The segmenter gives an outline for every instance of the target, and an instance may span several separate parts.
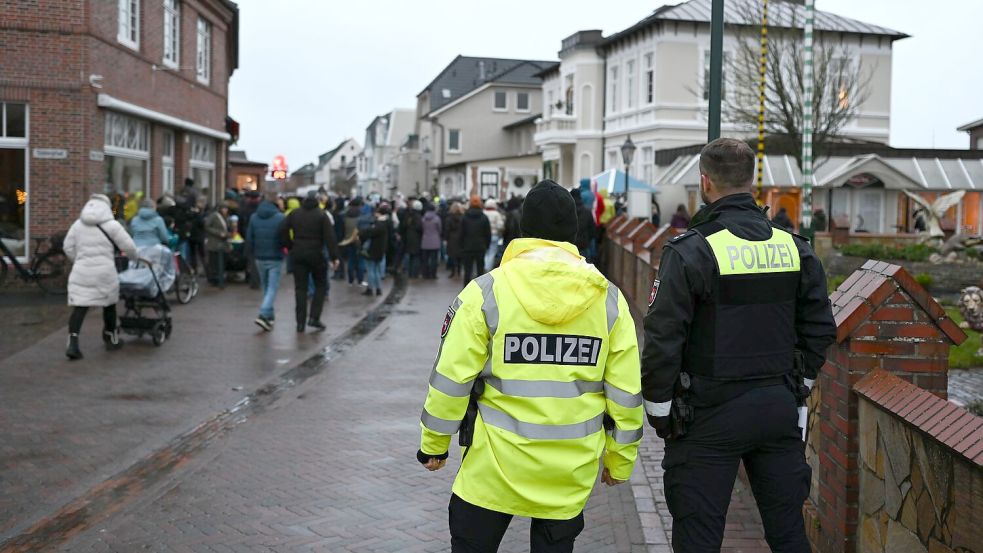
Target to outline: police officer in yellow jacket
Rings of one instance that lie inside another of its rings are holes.
[[[570,552],[584,524],[583,509],[603,463],[602,481],[611,486],[630,478],[642,434],[643,416],[639,354],[634,323],[622,293],[579,255],[576,247],[577,215],[571,194],[548,179],[534,186],[524,202],[520,225],[524,238],[512,240],[498,268],[470,282],[449,308],[442,330],[442,341],[430,380],[421,422],[422,434],[418,460],[432,471],[444,467],[452,435],[459,431],[473,389],[478,393],[472,444],[467,449],[454,485],[449,510],[452,552],[496,552],[513,515],[532,517],[532,553]]]
[[[689,230],[671,240],[663,253],[645,321],[646,342],[643,357],[643,393],[649,421],[667,442],[663,463],[666,500],[673,519],[673,548],[684,553],[720,552],[728,507],[739,463],[744,462],[772,552],[809,553],[801,510],[810,485],[810,469],[804,460],[802,434],[798,427],[797,404],[803,402],[836,334],[822,266],[807,241],[771,224],[750,193],[755,161],[751,148],[737,139],[718,139],[705,146],[700,156],[701,192],[707,205],[694,216]]]

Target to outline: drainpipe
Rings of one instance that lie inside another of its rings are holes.
[[[431,122],[432,126],[440,129],[440,146],[439,150],[440,152],[440,162],[442,165],[446,154],[444,150],[445,146],[444,135],[445,130],[442,124],[438,123],[438,118],[428,115],[427,120]],[[428,173],[426,177],[428,180],[427,185],[424,189],[428,189],[434,186],[430,175]],[[432,152],[436,153],[437,149],[432,147]],[[437,167],[437,163],[433,164]],[[434,162],[436,162],[435,158]],[[438,188],[439,190],[439,183]]]

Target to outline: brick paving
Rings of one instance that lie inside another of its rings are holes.
[[[242,285],[231,285],[222,292],[203,286],[201,295],[190,304],[173,306],[174,330],[171,339],[158,349],[147,339],[126,338],[126,347],[119,352],[107,353],[100,342],[100,313],[90,313],[81,334],[85,360],[69,363],[64,356],[65,332],[60,323],[53,333],[30,336],[31,345],[0,359],[0,543],[164,444],[169,440],[237,402],[248,393],[318,350],[322,344],[351,327],[374,301],[358,295],[360,289],[334,285],[324,319],[329,329],[321,334],[297,335],[293,323],[292,283],[286,279],[276,305],[280,326],[266,336],[253,323],[260,294]],[[5,317],[0,322],[0,337],[17,331],[17,320]]]
[[[67,323],[69,312],[65,296],[47,295],[36,286],[30,286],[14,281],[9,274],[7,282],[0,290],[0,351],[0,360],[31,346],[40,337],[46,336],[57,329],[64,328]]]
[[[636,467],[637,473],[633,478],[632,487],[638,508],[649,553],[670,553],[672,518],[665,500],[662,463],[664,455],[663,441],[648,427],[640,449],[640,467]],[[765,541],[760,519],[751,491],[745,480],[739,477],[736,482],[728,513],[721,553],[766,553],[770,551]]]
[[[460,453],[454,447],[447,469],[429,474],[414,460],[419,438],[418,416],[424,399],[443,314],[457,287],[445,281],[412,283],[403,304],[373,332],[319,374],[265,412],[244,423],[193,460],[172,479],[150,490],[130,509],[90,529],[65,545],[63,551],[366,551],[448,551],[446,508]],[[577,550],[594,553],[657,551],[646,546],[630,485],[610,488],[598,485],[586,508],[587,528],[578,540]],[[516,519],[500,551],[528,551],[528,521]]]

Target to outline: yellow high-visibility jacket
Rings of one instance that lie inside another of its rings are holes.
[[[627,480],[631,475],[642,433],[643,418],[639,354],[635,327],[624,296],[593,267],[585,262],[572,244],[535,239],[517,239],[510,243],[499,268],[470,282],[449,308],[442,330],[442,340],[432,374],[422,417],[421,451],[435,456],[445,453],[465,414],[473,384],[478,377],[484,382],[472,444],[453,485],[453,492],[469,503],[499,512],[545,519],[570,519],[581,512],[598,477],[600,457],[614,479]],[[612,432],[606,432],[602,423],[605,413],[616,423]]]

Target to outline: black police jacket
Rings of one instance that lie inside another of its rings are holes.
[[[644,323],[645,343],[642,359],[642,390],[648,415],[658,417],[667,416],[669,403],[678,391],[677,381],[681,371],[691,375],[690,403],[696,406],[710,406],[729,400],[752,388],[782,381],[783,371],[776,372],[776,352],[765,344],[771,336],[787,355],[788,373],[792,370],[791,347],[800,350],[804,354],[806,378],[814,379],[825,360],[826,350],[834,341],[836,331],[829,300],[825,275],[819,260],[806,239],[792,235],[800,263],[796,281],[781,283],[754,274],[742,275],[743,282],[727,291],[730,311],[719,309],[721,277],[717,259],[705,236],[724,229],[740,240],[763,241],[773,238],[773,226],[750,194],[742,193],[725,197],[705,207],[692,218],[690,230],[669,241],[663,252],[657,281]],[[785,293],[788,297],[786,309],[771,310],[774,316],[761,316],[768,310],[736,309],[736,317],[731,306],[771,301],[769,295]]]

